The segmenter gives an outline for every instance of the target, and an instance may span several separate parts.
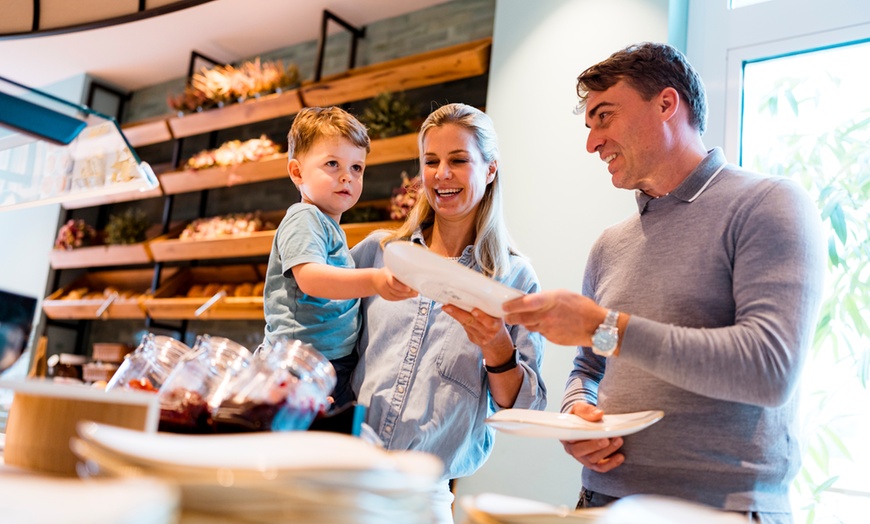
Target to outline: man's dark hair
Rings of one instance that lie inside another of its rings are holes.
[[[605,60],[586,69],[577,79],[577,93],[580,98],[580,108],[584,107],[590,91],[598,92],[607,90],[621,80],[639,92],[644,99],[650,100],[664,89],[670,87],[676,89],[680,96],[688,105],[690,122],[702,135],[706,129],[707,111],[706,93],[703,82],[698,74],[680,51],[666,44],[645,42],[627,47],[613,54]]]

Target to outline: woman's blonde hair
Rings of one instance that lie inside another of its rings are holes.
[[[517,253],[504,222],[500,178],[497,170],[492,182],[488,184],[478,208],[475,226],[475,237],[473,251],[474,258],[485,274],[492,277],[501,277],[507,275],[510,269],[509,256]],[[488,164],[499,159],[498,140],[492,120],[483,112],[471,106],[458,103],[444,105],[431,113],[422,124],[418,136],[418,145],[421,169],[423,165],[424,138],[429,130],[449,124],[462,126],[471,132],[482,155],[484,161]],[[407,240],[418,228],[425,229],[432,226],[435,220],[435,213],[426,196],[418,194],[418,198],[403,225],[389,233],[382,241],[383,246],[394,240]]]

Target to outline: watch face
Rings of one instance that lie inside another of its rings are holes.
[[[608,356],[615,350],[618,340],[618,332],[616,328],[598,328],[592,337],[593,349],[596,353]]]

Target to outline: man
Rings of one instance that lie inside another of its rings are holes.
[[[601,506],[620,497],[641,493],[673,496],[749,515],[754,522],[792,522],[787,488],[800,467],[795,391],[811,340],[820,303],[824,271],[824,244],[818,212],[804,191],[787,178],[757,175],[727,163],[720,148],[707,151],[701,138],[706,126],[706,98],[702,81],[680,52],[664,44],[646,43],[623,49],[579,75],[577,89],[589,134],[586,149],[606,162],[614,187],[635,190],[639,214],[607,229],[591,249],[584,277],[583,296],[562,289],[528,295],[505,304],[507,323],[524,325],[558,344],[579,346],[561,408],[594,422],[604,415],[662,409],[665,418],[641,432],[620,438],[564,442],[565,450],[584,466],[579,507]]]

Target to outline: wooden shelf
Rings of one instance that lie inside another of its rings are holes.
[[[371,145],[371,151],[366,159],[366,166],[384,164],[407,160],[414,160],[419,157],[417,143],[417,133],[413,133],[384,139],[372,140]]]
[[[51,267],[55,269],[62,269],[130,265],[151,263],[152,259],[146,242],[126,245],[107,245],[84,247],[68,250],[52,250],[49,255]]]
[[[271,252],[272,244],[276,230],[268,230],[238,236],[203,240],[182,240],[178,238],[180,232],[155,238],[149,245],[154,261],[163,262],[227,258],[234,257],[268,256]],[[356,244],[374,230],[378,229],[398,227],[401,223],[396,221],[380,221],[346,224],[342,224],[350,247]],[[286,211],[264,213],[263,218],[278,224]]]
[[[168,125],[166,116],[162,116],[126,124],[122,126],[122,132],[130,144],[133,148],[172,140],[173,138]]]
[[[279,154],[254,162],[243,163],[233,166],[225,166],[196,170],[189,169],[161,174],[158,178],[165,194],[169,195],[201,190],[219,188],[283,178],[289,178],[287,170],[287,154]]]
[[[303,104],[307,106],[328,106],[373,97],[385,91],[396,92],[480,75],[487,72],[492,39],[487,38],[475,41],[351,70],[343,74],[302,86],[300,92]]]
[[[146,241],[138,243],[130,244],[100,245],[76,248],[71,250],[52,250],[49,254],[50,262],[52,269],[64,269],[148,264],[153,262],[149,244],[158,237],[162,228],[160,224],[151,226],[146,232]]]
[[[196,170],[189,169],[165,173],[158,175],[163,192],[168,195],[208,189],[213,189],[285,178],[289,178],[287,171],[287,154],[279,154],[254,162],[249,162],[231,166],[225,166]],[[366,164],[370,166],[418,158],[417,145],[417,135],[414,133],[385,139],[373,140],[371,144],[371,153],[367,156]]]
[[[181,138],[246,124],[295,114],[302,109],[302,104],[298,90],[293,90],[250,99],[243,102],[229,105],[224,107],[170,118],[168,124],[174,137]]]
[[[255,232],[248,235],[206,240],[184,240],[167,236],[158,238],[152,243],[151,248],[154,260],[158,262],[180,261],[269,255],[275,230]]]
[[[376,230],[381,229],[394,229],[399,227],[404,222],[400,221],[381,221],[377,222],[368,222],[360,223],[342,224],[341,226],[345,233],[347,238],[348,246],[353,247],[371,233]]]
[[[260,320],[264,319],[264,301],[261,293],[257,296],[224,296],[216,295],[201,297],[188,297],[187,293],[194,284],[205,286],[212,284],[216,285],[248,283],[255,284],[265,279],[266,265],[236,265],[234,266],[198,267],[185,269],[166,281],[155,294],[144,301],[144,306],[150,317],[156,319],[198,319],[202,320],[231,319],[243,320],[247,319]]]
[[[149,290],[154,273],[153,269],[144,269],[88,273],[65,288],[56,291],[43,300],[43,310],[48,318],[55,319],[134,319],[145,318],[145,310],[143,302]],[[132,291],[135,295],[128,298],[111,298],[107,295],[94,298],[64,299],[72,289],[84,288],[99,292],[109,287],[122,291]],[[165,276],[172,275],[171,269]]]
[[[314,82],[308,82],[298,89],[249,99],[243,102],[205,111],[175,116],[161,117],[125,124],[122,128],[129,141],[135,146],[147,145],[176,138],[181,138],[274,118],[293,115],[306,106],[328,106],[373,97],[385,91],[401,91],[481,75],[488,71],[492,38],[486,38],[462,44],[355,69]]]

